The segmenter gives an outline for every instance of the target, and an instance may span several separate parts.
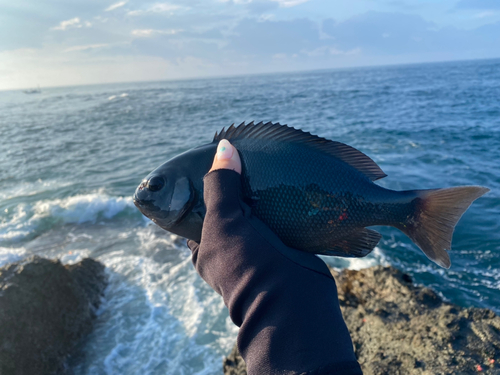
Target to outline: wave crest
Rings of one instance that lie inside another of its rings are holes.
[[[35,220],[47,217],[51,217],[60,219],[65,223],[78,223],[90,222],[94,223],[101,218],[110,219],[129,208],[134,208],[132,198],[128,197],[111,197],[97,193],[92,194],[79,195],[62,199],[58,199],[38,202],[33,206],[34,214],[31,220]]]
[[[131,197],[113,197],[101,192],[96,193],[77,195],[61,199],[46,200],[38,201],[31,205],[27,204],[21,204],[16,207],[10,217],[0,222],[0,244],[4,242],[14,242],[33,237],[57,225],[71,224],[94,223],[102,221],[112,220],[118,216],[127,216],[142,217],[135,208]]]

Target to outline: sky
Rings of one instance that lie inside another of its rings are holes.
[[[120,82],[161,80],[365,66],[492,58],[500,58],[500,0],[172,0],[167,2],[140,0],[0,0],[0,90],[25,88]]]

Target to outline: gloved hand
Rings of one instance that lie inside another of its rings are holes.
[[[233,322],[240,327],[237,341],[239,350],[246,362],[248,375],[280,374],[362,374],[354,354],[352,341],[340,311],[335,282],[324,262],[314,255],[287,247],[266,225],[252,215],[250,208],[241,201],[241,163],[237,150],[227,141],[223,140],[219,144],[212,168],[204,179],[204,198],[207,209],[200,244],[188,240],[194,266],[203,279],[223,298]]]

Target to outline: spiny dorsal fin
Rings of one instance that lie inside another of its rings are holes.
[[[249,138],[254,139],[278,140],[296,143],[302,143],[333,156],[353,167],[365,175],[372,180],[376,180],[387,176],[373,160],[358,150],[352,147],[342,143],[325,139],[286,125],[274,124],[270,122],[266,123],[260,122],[257,124],[252,123],[246,124],[244,122],[235,127],[233,123],[226,131],[223,127],[220,133],[216,133],[212,142],[217,142],[223,139],[232,140]]]

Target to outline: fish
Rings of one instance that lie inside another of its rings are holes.
[[[238,150],[242,164],[241,180],[242,184],[241,198],[255,216],[267,225],[287,246],[314,254],[345,257],[364,257],[372,251],[381,239],[382,235],[368,226],[392,226],[402,231],[422,250],[427,257],[441,267],[449,268],[451,264],[449,254],[455,225],[474,200],[490,190],[481,186],[465,186],[435,189],[398,191],[385,188],[373,182],[387,176],[369,156],[346,144],[330,140],[278,123],[251,122],[229,127],[215,134],[212,142],[189,150],[165,162],[144,178],[136,189],[133,201],[140,211],[160,227],[170,232],[195,241],[200,242],[206,209],[203,199],[203,179],[211,167],[220,140],[227,139]]]

